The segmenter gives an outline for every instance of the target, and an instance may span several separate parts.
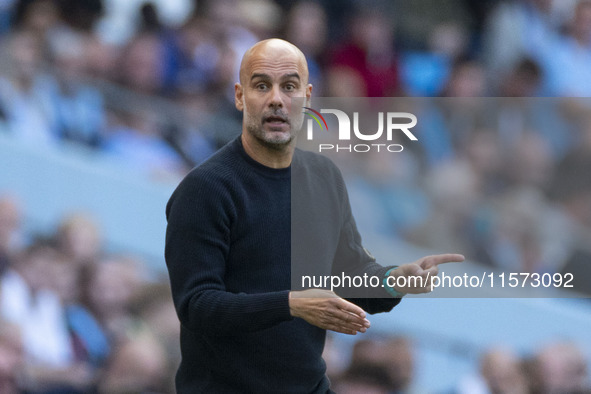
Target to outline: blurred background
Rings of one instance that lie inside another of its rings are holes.
[[[591,101],[591,0],[330,0],[308,1],[286,0],[0,0],[0,393],[173,393],[173,376],[179,360],[178,329],[163,258],[166,201],[183,175],[241,132],[241,115],[233,106],[233,92],[242,53],[259,39],[279,36],[297,45],[307,55],[315,97],[439,97],[461,109],[460,114],[438,107],[419,115],[419,146],[402,154],[376,155],[346,174],[353,207],[363,238],[379,261],[396,264],[431,252],[463,252],[470,261],[466,267],[536,273],[573,272],[581,295],[591,294]],[[590,393],[588,366],[591,355],[591,302],[562,292],[552,299],[405,299],[394,313],[372,317],[372,333],[355,337],[329,335],[325,356],[330,376],[338,393]],[[514,100],[497,112],[493,122],[480,122],[475,97],[509,97]],[[359,209],[367,204],[380,208],[379,215]],[[395,261],[381,261],[395,250]]]

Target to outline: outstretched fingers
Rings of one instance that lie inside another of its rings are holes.
[[[363,309],[352,303],[337,296],[332,292],[324,290],[307,290],[299,292],[290,292],[290,308],[293,316],[302,318],[308,322],[318,327],[346,334],[354,335],[358,332],[364,332],[369,328],[370,324]]]
[[[361,308],[343,299],[334,299],[336,309],[331,311],[331,316],[335,321],[335,323],[347,329],[361,332],[365,332],[370,325],[369,321],[365,318],[366,314]]]
[[[463,255],[459,254],[439,254],[437,255],[433,255],[424,257],[421,262],[421,267],[426,269],[435,266],[442,264],[456,262],[462,262],[466,259]]]

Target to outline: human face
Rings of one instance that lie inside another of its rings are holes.
[[[251,136],[263,147],[275,150],[282,150],[291,144],[304,121],[301,112],[291,113],[291,99],[297,97],[304,97],[309,98],[311,94],[311,86],[307,82],[308,76],[304,58],[290,48],[265,46],[246,55],[241,72],[241,84],[236,84],[236,107],[243,112],[243,132]]]

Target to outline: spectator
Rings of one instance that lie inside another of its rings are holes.
[[[173,377],[181,358],[178,340],[180,333],[178,320],[172,299],[170,287],[167,279],[142,287],[134,301],[132,308],[135,315],[144,327],[144,331],[151,333],[158,342],[162,346],[166,356],[167,376]]]
[[[237,11],[240,16],[240,23],[257,37],[271,37],[276,35],[281,23],[283,17],[281,8],[272,0],[242,0],[236,2]]]
[[[103,366],[111,350],[111,346],[105,332],[88,308],[81,304],[81,275],[86,266],[95,262],[86,262],[85,266],[74,260],[66,260],[51,267],[50,285],[59,297],[64,308],[64,318],[70,337],[70,341],[73,352],[73,362],[78,365],[80,369],[87,370],[90,376],[87,384],[91,385],[91,380],[99,368]]]
[[[112,81],[116,80],[116,75],[118,59],[120,55],[121,49],[114,45],[101,41],[97,36],[88,36],[85,42],[85,65],[87,76],[91,78],[95,78],[99,81]]]
[[[378,233],[389,238],[403,238],[427,218],[429,210],[429,202],[427,196],[419,188],[416,181],[418,174],[418,164],[416,158],[409,152],[405,155],[387,155],[375,152],[368,152],[360,161],[356,167],[359,171],[348,180],[350,197],[358,226],[363,233]]]
[[[82,303],[95,316],[110,342],[116,344],[130,334],[134,326],[134,319],[131,314],[132,301],[139,290],[143,282],[139,271],[138,262],[134,259],[121,256],[112,256],[102,259],[97,263],[86,267],[82,275]]]
[[[238,80],[241,56],[259,39],[256,32],[252,30],[260,19],[268,16],[268,21],[261,20],[263,31],[270,26],[265,27],[265,23],[273,24],[278,22],[280,14],[276,14],[278,10],[271,4],[270,8],[266,8],[267,1],[249,3],[235,0],[218,0],[214,1],[205,1],[202,8],[204,12],[198,13],[210,21],[209,26],[210,34],[217,40],[217,45],[225,51],[227,50],[226,59],[231,61],[224,61],[224,74],[232,76],[232,82],[223,93],[232,104],[234,100],[234,83]],[[252,5],[246,18],[240,13],[248,4]],[[258,15],[250,12],[257,9],[262,12]],[[199,59],[204,62],[208,59]]]
[[[334,390],[340,394],[387,394],[392,392],[390,389],[391,385],[388,374],[383,366],[368,364],[357,364],[350,367],[341,377],[337,379],[334,386]]]
[[[527,188],[515,188],[508,191],[496,201],[497,205],[493,207],[494,217],[491,230],[476,256],[478,260],[496,267],[513,272],[535,272],[544,273],[547,269],[542,251],[542,238],[539,229],[544,227],[544,217],[540,217],[538,213],[547,209],[547,203],[542,194],[533,189]]]
[[[443,90],[445,84],[449,77],[452,65],[459,59],[468,54],[468,34],[458,22],[447,22],[436,25],[430,35],[428,50],[406,50],[401,57],[401,80],[405,93],[411,96],[434,96]]]
[[[165,66],[166,60],[163,46],[157,35],[153,33],[142,33],[134,37],[122,54],[119,79],[131,89],[139,93],[152,95],[161,93],[164,88],[165,80]]]
[[[394,337],[375,340],[370,339],[356,342],[352,352],[350,370],[357,370],[358,366],[362,371],[365,366],[374,366],[380,368],[385,373],[387,385],[387,392],[406,393],[413,393],[417,391],[417,387],[413,387],[412,382],[414,370],[414,359],[410,341],[402,337]]]
[[[483,100],[477,100],[473,98],[484,96],[486,88],[482,66],[478,61],[466,58],[458,58],[451,67],[450,74],[438,96],[447,97],[453,97],[454,99],[431,101],[425,102],[422,108],[418,108],[418,115],[423,119],[419,126],[423,137],[421,147],[424,151],[425,159],[428,169],[453,159],[456,154],[455,149],[468,139],[473,130],[484,127],[486,111],[484,107],[487,103]]]
[[[459,158],[434,168],[427,173],[424,186],[427,195],[431,197],[432,205],[429,217],[409,235],[408,239],[417,244],[430,248],[451,248],[455,250],[462,250],[471,255],[471,244],[467,236],[471,231],[472,221],[482,195],[482,187],[481,180],[466,159]]]
[[[458,143],[458,155],[465,158],[481,181],[483,193],[487,195],[494,195],[500,192],[502,188],[500,177],[503,161],[503,146],[497,132],[486,128],[477,129],[467,135],[466,138]]]
[[[510,349],[501,347],[497,347],[486,351],[480,359],[480,376],[467,377],[461,380],[458,386],[457,394],[524,394],[528,393],[528,388],[520,358]]]
[[[518,0],[510,2],[500,2],[489,17],[485,31],[484,42],[484,61],[487,66],[488,78],[493,88],[497,89],[496,82],[504,79],[508,72],[525,56],[532,56],[535,60],[542,49],[549,43],[556,39],[561,21],[557,21],[552,13],[552,0]]]
[[[210,97],[197,93],[186,93],[177,98],[177,103],[181,106],[187,120],[187,126],[181,129],[171,129],[168,140],[172,142],[178,151],[182,152],[183,156],[194,166],[202,162],[236,135],[239,125],[232,117],[223,115],[227,112],[226,103],[221,97]]]
[[[582,0],[577,3],[574,14],[565,35],[556,37],[544,43],[538,58],[544,69],[546,94],[554,96],[589,97],[591,93],[591,72],[588,66],[591,61],[591,1]]]
[[[544,347],[534,356],[533,367],[530,378],[530,389],[532,394],[584,393],[590,389],[588,381],[587,368],[587,362],[579,349],[575,344],[567,342],[557,342]]]
[[[473,4],[460,0],[447,0],[445,4],[428,0],[397,0],[393,2],[386,2],[395,4],[393,17],[398,28],[398,32],[400,39],[400,44],[403,50],[421,50],[428,47],[429,43],[438,27],[451,22],[456,25],[460,30],[465,32],[465,36],[462,40],[472,41],[472,31],[478,28],[473,17],[469,12],[469,8]],[[477,3],[482,3],[487,0],[481,0]]]
[[[28,248],[24,255],[5,276],[2,282],[2,316],[7,320],[21,326],[27,358],[37,363],[58,367],[64,367],[70,364],[72,355],[68,340],[68,335],[65,329],[63,314],[63,309],[58,296],[51,288],[51,267],[59,257],[55,250],[49,247],[37,244]],[[42,333],[37,327],[45,327]]]
[[[203,96],[210,104],[208,109],[212,114],[222,111],[223,115],[214,116],[221,118],[228,116],[234,116],[233,97],[229,95],[233,89],[233,85],[236,79],[237,59],[236,51],[224,34],[217,35],[213,27],[215,21],[197,15],[178,30],[176,41],[177,68],[172,82],[177,94],[181,100],[195,96]]]
[[[97,392],[101,394],[153,393],[171,393],[169,378],[164,374],[168,371],[166,367],[166,357],[161,345],[150,335],[145,334],[140,337],[126,341],[115,351],[98,383]]]
[[[0,327],[3,327],[0,331],[0,393],[5,394],[17,394],[22,393],[22,381],[23,377],[22,372],[24,368],[24,354],[21,334],[18,326],[12,324],[4,320],[0,319]]]
[[[515,187],[521,186],[541,188],[546,187],[551,177],[554,166],[552,152],[547,142],[539,132],[535,131],[525,131],[519,136],[513,136],[508,149],[506,149],[507,156],[504,161],[505,165],[503,170],[506,179],[509,185]]]
[[[17,325],[22,333],[26,364],[27,388],[31,393],[42,393],[50,389],[67,389],[77,393],[87,388],[92,377],[84,365],[75,363],[74,356],[66,323],[65,311],[59,295],[54,289],[55,270],[56,264],[63,264],[63,257],[52,248],[38,243],[29,247],[23,257],[3,279],[0,298],[0,313],[6,320]]]
[[[160,130],[161,124],[156,114],[150,112],[137,110],[139,112],[126,115],[122,124],[114,127],[108,132],[102,147],[106,153],[127,163],[128,168],[148,175],[153,178],[172,178],[184,174],[187,170],[186,164],[181,156],[167,143],[163,140]]]
[[[511,69],[509,69],[505,77],[501,80],[499,91],[499,96],[504,97],[535,97],[539,95],[541,91],[541,85],[543,78],[543,73],[539,64],[534,60],[525,56]]]
[[[99,228],[94,218],[85,213],[75,212],[64,217],[58,226],[56,236],[56,242],[59,249],[71,261],[77,264],[82,265],[94,262],[100,255],[102,248],[102,236]]]
[[[394,49],[394,27],[389,19],[377,9],[370,10],[363,8],[352,17],[351,24],[351,37],[335,49],[329,66],[328,95],[332,97],[336,93],[341,94],[340,89],[349,89],[349,82],[356,87],[349,95],[359,94],[359,97],[387,97],[397,95],[399,88],[398,61]]]
[[[51,99],[51,92],[52,78],[41,72],[42,56],[43,47],[41,41],[30,31],[21,30],[14,33],[8,39],[8,52],[10,56],[10,74],[0,79],[0,105],[6,113],[6,121],[10,132],[18,139],[41,146],[53,145],[57,143],[57,137],[55,120],[56,115],[53,111]]]
[[[285,29],[285,39],[300,48],[308,60],[309,80],[314,87],[314,94],[319,97],[323,97],[322,59],[325,54],[328,30],[326,10],[319,4],[311,1],[301,1],[294,4],[289,12]]]
[[[60,10],[56,0],[18,0],[15,11],[14,18],[14,24],[17,29],[30,31],[37,39],[42,41],[48,38],[49,35],[63,23],[61,19]]]
[[[51,88],[51,102],[54,107],[56,133],[60,138],[94,147],[99,147],[106,123],[106,116],[103,104],[103,97],[97,89],[86,82],[87,74],[86,54],[88,37],[68,29],[64,29],[52,35],[50,42],[51,54],[56,74],[55,84]]]
[[[510,146],[514,144],[517,139],[529,130],[533,130],[547,141],[554,159],[561,157],[570,149],[574,139],[571,127],[567,119],[565,119],[558,102],[553,100],[546,100],[542,98],[532,99],[543,94],[544,73],[540,64],[531,58],[523,58],[505,77],[500,83],[499,96],[508,98],[498,100],[499,107],[497,112],[499,135],[505,145]]]
[[[484,70],[482,64],[478,61],[466,58],[461,58],[456,60],[451,69],[449,78],[440,95],[444,97],[481,97],[486,96],[486,83]]]

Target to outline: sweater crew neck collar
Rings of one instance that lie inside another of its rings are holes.
[[[246,162],[246,163],[252,167],[258,172],[265,176],[276,178],[289,178],[291,173],[291,164],[289,167],[276,169],[264,165],[255,160],[251,157],[248,154],[245,150],[242,143],[241,136],[238,136],[232,143],[232,148],[239,153],[239,154]]]

